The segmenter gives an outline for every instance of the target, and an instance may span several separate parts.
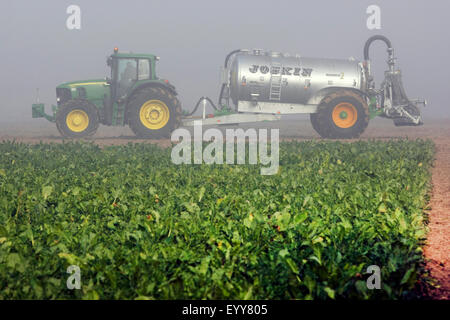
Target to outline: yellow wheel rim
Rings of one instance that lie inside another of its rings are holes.
[[[143,125],[147,128],[153,130],[157,130],[162,128],[168,123],[170,116],[169,109],[165,103],[159,100],[149,100],[142,105],[140,109],[140,120]]]
[[[76,132],[82,132],[88,128],[89,124],[89,118],[88,114],[84,111],[79,109],[75,109],[70,112],[66,117],[66,122],[67,126],[71,131]]]
[[[346,102],[342,102],[335,106],[332,112],[332,119],[335,125],[340,128],[349,128],[353,126],[356,122],[358,117],[357,110],[352,104]]]

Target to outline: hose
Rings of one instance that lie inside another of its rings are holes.
[[[219,109],[217,107],[209,97],[201,97],[196,104],[192,112],[184,116],[192,116],[197,110],[200,104],[203,100],[207,100],[210,103],[214,110],[218,111]]]
[[[224,64],[224,68],[227,69],[228,67],[228,63],[230,58],[235,54],[242,51],[242,49],[237,49],[232,51],[226,56]],[[220,106],[222,105],[223,93],[225,88],[227,84],[223,83],[221,87],[221,88],[218,101],[218,105]]]
[[[201,97],[196,104],[192,112],[188,114],[185,115],[188,116],[192,116],[197,110],[200,104],[203,100],[207,100],[216,111],[220,110],[219,109],[213,102],[209,97]],[[231,57],[235,54],[242,51],[242,49],[237,49],[232,51],[226,56],[224,64],[224,69],[228,68],[228,64]],[[222,105],[223,93],[225,88],[227,84],[223,83],[221,87],[221,88],[218,101],[218,105],[220,106]]]
[[[364,60],[367,61],[369,60],[369,50],[370,46],[374,41],[379,40],[383,41],[387,46],[388,47],[388,51],[391,50],[392,50],[392,45],[390,40],[386,37],[382,35],[374,35],[367,40],[364,47]]]
[[[237,49],[232,51],[226,56],[224,64],[224,68],[227,68],[228,66],[229,59],[230,59],[233,54],[234,56],[234,54],[242,51],[242,49]]]

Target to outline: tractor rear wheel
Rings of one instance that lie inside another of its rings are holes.
[[[63,137],[72,138],[81,138],[94,134],[98,128],[99,124],[99,118],[97,110],[92,104],[85,100],[75,99],[77,100],[70,100],[61,105],[56,114],[56,125],[58,130]]]
[[[133,96],[128,105],[127,117],[129,126],[138,137],[149,138],[169,138],[173,130],[179,127],[181,123],[181,115],[182,113],[180,101],[171,93],[167,89],[151,87],[140,90]]]
[[[316,118],[316,130],[323,138],[340,139],[347,139],[358,138],[364,131],[367,127],[369,122],[369,111],[367,103],[363,97],[356,93],[350,90],[341,90],[335,92],[324,98],[320,105]]]

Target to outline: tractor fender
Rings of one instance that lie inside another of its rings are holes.
[[[135,88],[134,89],[131,94],[128,95],[128,100],[138,91],[144,88],[154,87],[159,88],[157,87],[168,90],[170,93],[176,96],[177,94],[176,88],[172,85],[170,83],[160,82],[151,82],[149,83],[145,83],[140,85]]]

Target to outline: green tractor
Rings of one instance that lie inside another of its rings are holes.
[[[150,54],[119,53],[116,47],[113,54],[107,59],[107,64],[111,69],[111,78],[79,81],[64,83],[56,87],[57,106],[52,106],[53,115],[46,114],[44,104],[38,103],[32,105],[32,118],[44,118],[55,123],[62,136],[70,138],[78,138],[93,135],[100,124],[111,126],[122,126],[129,125],[132,130],[138,137],[149,138],[163,138],[170,137],[171,132],[180,125],[182,112],[175,87],[166,80],[160,79],[156,76],[155,69],[156,62],[159,58]]]

